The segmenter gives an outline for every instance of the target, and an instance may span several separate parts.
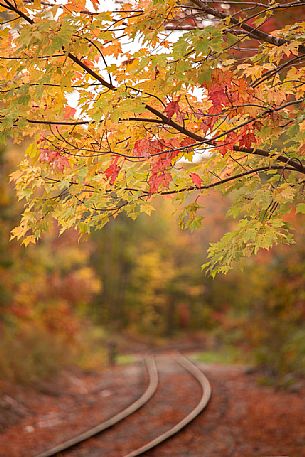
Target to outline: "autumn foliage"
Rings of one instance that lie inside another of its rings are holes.
[[[0,149],[1,190],[0,205],[0,368],[0,380],[7,379],[14,382],[30,383],[55,374],[63,365],[81,360],[84,351],[83,344],[85,333],[92,325],[86,310],[95,295],[100,291],[101,283],[89,262],[92,246],[88,243],[78,243],[78,235],[74,230],[67,231],[62,237],[58,238],[58,229],[55,224],[51,225],[38,244],[27,249],[16,241],[10,241],[10,232],[20,216],[21,206],[16,200],[13,188],[9,183],[9,173],[16,165],[21,148],[10,145]]]
[[[12,231],[14,237],[21,238],[26,245],[37,240],[52,218],[57,219],[62,231],[74,226],[83,234],[98,229],[122,212],[135,219],[140,212],[151,213],[156,196],[172,195],[184,214],[191,208],[193,222],[200,207],[199,195],[216,186],[232,196],[230,214],[238,221],[235,229],[210,248],[206,267],[211,273],[226,272],[242,259],[279,243],[293,243],[292,236],[283,215],[293,207],[303,213],[304,147],[304,40],[305,22],[303,2],[252,3],[248,8],[241,2],[218,2],[166,0],[142,0],[129,3],[122,1],[107,11],[104,2],[93,1],[90,8],[84,0],[53,3],[5,0],[0,7],[2,19],[0,67],[1,103],[0,110],[2,142],[11,136],[17,142],[29,137],[31,143],[19,168],[12,176],[20,199],[24,200],[25,208],[20,225]]]

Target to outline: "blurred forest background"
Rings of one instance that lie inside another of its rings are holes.
[[[197,341],[197,349],[204,351],[207,361],[245,362],[259,367],[266,378],[286,384],[305,372],[305,269],[304,222],[292,212],[289,217],[295,228],[297,244],[291,248],[278,247],[269,252],[261,252],[255,259],[249,260],[244,269],[213,280],[202,273],[201,268],[209,242],[219,238],[231,222],[226,219],[226,200],[217,193],[203,201],[205,209],[201,227],[192,232],[182,230],[174,214],[170,198],[159,202],[159,209],[150,216],[142,216],[136,221],[121,217],[112,222],[87,240],[79,240],[76,232],[70,231],[59,237],[58,229],[54,226],[49,228],[48,234],[37,245],[26,248],[10,240],[10,231],[18,222],[22,209],[9,182],[9,176],[21,156],[22,146],[8,145],[0,149],[0,339],[0,379],[24,383],[32,383],[56,374],[65,366],[76,365],[89,369],[106,363],[107,342],[116,341],[128,351],[128,343],[132,351],[135,343],[161,347],[172,341]],[[193,224],[195,229],[199,221],[194,219]]]

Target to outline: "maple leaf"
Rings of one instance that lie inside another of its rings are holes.
[[[266,18],[262,24],[260,24],[260,28],[262,31],[270,33],[271,32],[277,28],[277,24],[274,18]],[[254,18],[252,18],[247,21],[247,24],[253,27],[257,27],[257,25]]]
[[[220,108],[227,103],[228,100],[225,92],[224,87],[219,86],[215,86],[209,90],[209,96],[211,99],[213,103],[214,108]]]
[[[253,131],[253,130],[248,129],[250,130],[245,130],[245,131],[244,135],[243,133],[239,141],[239,146],[242,147],[250,148],[253,143],[254,145],[257,141],[256,137]]]
[[[238,107],[237,105],[250,101],[253,93],[246,80],[242,78],[234,78],[231,72],[225,71],[222,72],[217,70],[210,83],[206,87],[208,90],[209,97],[213,104],[209,111],[210,114],[220,114],[221,110],[226,106],[230,106],[232,108]]]
[[[168,188],[170,183],[172,180],[172,174],[168,171],[172,163],[173,159],[174,159],[179,155],[178,151],[169,152],[161,154],[157,157],[155,157],[151,167],[151,174],[148,181],[149,187],[149,192],[152,193],[158,192],[159,188]]]
[[[73,73],[72,81],[75,82],[81,80],[83,76],[81,72],[77,72],[77,71]]]
[[[196,27],[197,23],[196,19],[193,17],[189,17],[185,19],[184,22],[187,26],[188,25]]]
[[[166,189],[170,186],[169,185],[172,180],[172,175],[168,172],[164,172],[160,173],[153,173],[150,177],[148,181],[149,187],[149,192],[152,194],[158,192],[161,187]]]
[[[110,44],[104,47],[103,50],[103,55],[105,56],[109,56],[113,55],[114,57],[118,57],[122,52],[122,48],[120,42],[115,42],[114,44]]]
[[[70,165],[69,160],[58,151],[47,149],[42,148],[41,150],[40,148],[40,157],[39,157],[41,162],[45,162],[51,165],[53,169],[56,169],[60,171],[64,171],[65,168],[70,167]]]
[[[156,154],[161,153],[164,148],[164,147],[160,141],[155,139],[152,140],[148,138],[145,138],[138,140],[135,142],[134,149],[133,148],[134,154],[138,157],[149,157]]]
[[[196,173],[192,172],[193,173],[190,173],[191,178],[193,182],[196,187],[200,187],[202,186],[202,182],[203,182],[201,177]]]
[[[120,171],[122,166],[118,164],[118,162],[120,158],[119,156],[115,156],[112,160],[110,165],[109,166],[104,172],[107,178],[108,180],[109,178],[109,182],[112,186],[114,184],[118,175]]]
[[[59,154],[53,163],[54,168],[56,168],[61,171],[64,171],[64,169],[70,167],[70,165],[69,160],[65,157]]]
[[[135,156],[140,157],[149,157],[150,155],[149,151],[150,147],[150,140],[145,138],[136,141],[133,150]]]
[[[171,166],[172,162],[173,159],[178,156],[178,151],[174,151],[168,153],[160,154],[158,158],[157,156],[152,164],[151,170],[153,174],[155,174],[163,172],[168,168]]]
[[[67,4],[66,6],[70,9],[71,9],[76,12],[84,10],[85,8],[86,1],[84,0],[70,0]]]
[[[50,163],[57,157],[58,153],[58,152],[53,150],[47,149],[40,149],[40,157],[39,157],[41,162],[45,162]]]
[[[230,72],[222,72],[218,70],[213,74],[211,81],[207,84],[203,84],[202,87],[205,87],[208,91],[209,98],[213,101],[213,105],[210,110],[211,111],[215,110],[215,112],[220,111],[221,108],[228,103],[228,98],[227,93],[230,83],[232,76]]]
[[[174,178],[171,193],[179,195],[189,186],[190,192],[202,189],[202,178],[177,159],[193,150],[195,144],[204,144],[217,152],[208,159],[207,167],[212,180],[228,168],[237,153],[235,146],[248,148],[244,174],[234,163],[229,191],[240,184],[245,185],[253,176],[256,180],[255,167],[273,166],[275,173],[280,173],[280,166],[286,167],[292,185],[300,190],[300,204],[303,193],[296,173],[304,174],[305,165],[301,161],[304,151],[304,71],[302,35],[305,21],[277,28],[277,33],[261,34],[269,18],[277,17],[277,9],[260,14],[251,23],[246,11],[240,11],[240,21],[215,9],[217,19],[209,25],[193,22],[196,16],[182,8],[177,0],[144,0],[130,3],[120,2],[122,9],[92,15],[93,9],[102,6],[103,1],[68,0],[63,9],[58,2],[52,2],[52,15],[44,14],[49,7],[35,0],[34,9],[21,11],[24,21],[20,35],[15,33],[15,23],[9,21],[1,32],[1,75],[4,88],[1,95],[0,114],[2,135],[21,141],[25,132],[36,140],[26,149],[26,162],[16,182],[20,196],[24,198],[31,217],[25,221],[36,230],[36,205],[31,200],[36,191],[37,176],[42,196],[49,197],[49,182],[44,179],[47,165],[55,171],[64,171],[73,162],[69,179],[78,183],[80,170],[84,170],[90,186],[94,189],[94,198],[105,198],[107,218],[111,217],[113,191],[104,194],[97,182],[102,158],[112,144],[118,145],[103,170],[103,181],[115,185],[118,197],[127,202],[123,210],[135,217],[142,209],[129,210],[138,196],[144,203],[147,198],[146,181],[151,193],[166,189]],[[82,230],[97,226],[93,213],[84,226],[79,225],[84,209],[80,208],[77,221],[54,201],[37,212],[49,217],[64,218]],[[262,201],[255,206],[256,216],[250,206],[245,211],[246,217],[259,219],[268,199],[267,175],[259,184],[266,193],[258,193]],[[165,45],[163,31],[170,24],[195,27],[175,40],[168,39]],[[68,103],[66,94],[72,94],[75,87],[78,93],[77,112]],[[51,183],[58,195],[66,185],[66,176]],[[120,151],[133,160],[126,161],[124,180],[117,179],[123,163]],[[135,50],[125,46],[126,40],[131,42],[141,35],[142,45]],[[80,109],[84,122],[59,122],[59,112],[65,119],[74,120]],[[261,150],[250,151],[251,145],[259,143]],[[89,152],[70,157],[72,150]],[[141,9],[141,14],[130,14],[135,7]],[[227,188],[227,180],[216,184]],[[130,188],[137,188],[140,194],[129,192]],[[258,38],[259,46],[250,43]],[[291,53],[298,57],[289,61]],[[4,3],[1,9],[10,11]],[[92,11],[85,12],[88,3]]]
[[[228,152],[233,150],[233,146],[237,143],[240,138],[240,134],[239,134],[235,131],[233,131],[228,134],[225,139],[224,142],[220,143],[217,147],[218,150],[223,156]]]
[[[91,4],[92,3],[94,8],[97,9],[98,9],[100,1],[99,3],[99,0],[91,0]]]
[[[88,59],[83,59],[82,61],[88,68],[93,69],[94,67],[94,63]]]
[[[196,142],[192,138],[186,137],[180,142],[179,146],[182,147],[186,147],[194,145]]]
[[[180,113],[180,109],[179,102],[180,96],[178,99],[174,101],[174,100],[168,103],[164,111],[167,116],[167,117],[171,119],[174,115],[174,114],[178,115]]]
[[[73,117],[76,111],[76,109],[68,105],[67,105],[64,110],[64,119],[69,119],[69,118]]]

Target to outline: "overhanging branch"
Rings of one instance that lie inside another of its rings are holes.
[[[214,8],[208,6],[206,2],[202,0],[192,0],[192,3],[198,7],[202,11],[207,14],[214,16],[214,17],[222,20],[230,17],[231,23],[239,27],[246,32],[249,37],[255,39],[259,41],[268,43],[278,47],[279,46],[289,43],[286,39],[276,37],[256,28],[249,25],[244,22],[241,22],[237,19],[233,17],[221,12]],[[299,49],[300,53],[305,53],[305,46],[300,44]],[[266,5],[267,10],[273,9]],[[238,31],[231,32],[238,35]],[[302,6],[303,2],[300,2],[299,6]]]

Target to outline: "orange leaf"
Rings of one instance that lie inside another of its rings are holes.
[[[81,11],[87,9],[85,8],[86,0],[70,0],[66,5],[69,10],[77,11]]]
[[[69,119],[69,118],[73,117],[76,111],[76,109],[68,105],[67,105],[64,110],[64,119]]]
[[[94,8],[97,9],[98,9],[99,5],[99,0],[91,0],[92,3]]]

